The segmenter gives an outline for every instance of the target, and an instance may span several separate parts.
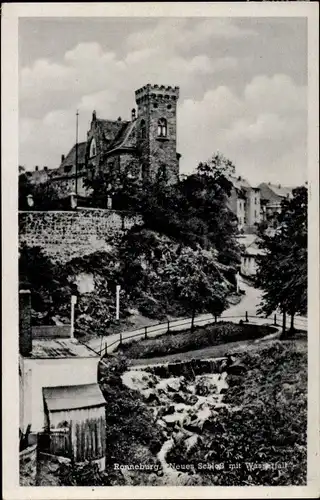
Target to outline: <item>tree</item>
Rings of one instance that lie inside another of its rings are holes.
[[[85,186],[91,190],[90,196],[91,204],[101,208],[109,208],[108,200],[112,198],[112,209],[136,212],[141,212],[143,205],[145,188],[144,183],[139,176],[136,164],[130,162],[126,168],[121,171],[110,169],[106,171],[100,170],[91,178],[85,178]]]
[[[277,228],[272,236],[266,232],[262,234],[260,246],[266,254],[258,258],[258,269],[255,283],[263,290],[262,300],[259,312],[269,315],[279,308],[283,315],[283,334],[285,333],[286,315],[289,314],[291,318],[291,331],[294,327],[294,315],[299,314],[305,314],[307,310],[307,190],[304,186],[293,190],[293,198],[283,200],[280,213],[277,218]]]
[[[62,299],[62,293],[63,285],[67,287],[67,281],[61,281],[61,275],[60,266],[53,264],[49,257],[45,255],[40,247],[32,247],[22,244],[19,250],[19,281],[27,283],[31,290],[32,294],[32,301],[33,309],[40,311],[49,311],[51,301],[60,303]]]
[[[227,305],[227,296],[230,286],[223,274],[223,267],[217,262],[212,253],[199,249],[196,251],[187,248],[182,250],[180,254],[176,260],[168,265],[163,274],[164,281],[170,282],[174,296],[180,299],[184,305],[187,313],[191,312],[191,330],[194,330],[194,322],[196,314],[200,312],[210,312],[216,315],[220,315]]]
[[[64,208],[66,204],[61,198],[58,189],[52,185],[52,183],[48,181],[36,184],[31,182],[29,176],[31,174],[26,172],[19,175],[18,192],[18,200],[19,210],[51,210]],[[30,207],[27,202],[27,196],[31,195],[34,203],[33,207]]]

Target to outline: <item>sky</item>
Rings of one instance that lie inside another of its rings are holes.
[[[177,151],[181,153],[180,172],[187,174],[193,171],[201,161],[206,161],[218,150],[235,163],[237,174],[247,178],[253,185],[265,181],[292,186],[304,183],[307,176],[307,18],[62,18],[19,18],[19,164],[31,170],[36,166],[59,167],[61,155],[68,153],[76,140],[76,111],[79,110],[79,140],[84,142],[94,109],[100,118],[116,120],[119,116],[129,120],[134,103],[134,91],[147,83],[180,87],[177,116]]]

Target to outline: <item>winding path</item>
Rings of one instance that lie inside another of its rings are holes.
[[[241,279],[240,286],[245,293],[241,301],[237,305],[232,305],[224,311],[219,320],[227,320],[239,322],[241,318],[245,319],[246,312],[249,314],[249,323],[260,324],[273,324],[273,317],[266,318],[257,316],[257,309],[261,299],[261,290],[255,288]],[[120,333],[117,333],[104,337],[102,341],[102,345],[108,344],[108,354],[112,353],[117,348],[120,337]],[[122,332],[122,343],[133,338],[137,339],[145,337],[145,328],[143,328]],[[148,327],[148,338],[156,337],[167,332],[168,326],[168,322],[162,324]],[[180,331],[191,327],[191,318],[183,321],[180,319],[170,322],[170,330],[175,331]],[[212,314],[201,314],[195,318],[195,324],[204,326],[214,322],[215,320]],[[91,339],[86,343],[90,348],[100,353],[101,345],[101,337]],[[298,329],[307,330],[307,318],[297,316],[296,319]],[[290,318],[287,318],[287,329],[290,325]]]

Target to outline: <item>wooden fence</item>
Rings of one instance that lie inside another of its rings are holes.
[[[53,455],[69,458],[77,462],[82,462],[100,459],[105,456],[106,448],[106,431],[105,427],[106,423],[104,416],[94,419],[87,419],[81,422],[72,422],[69,428],[51,430],[50,432],[43,432],[38,434],[38,447],[40,452],[47,453]]]
[[[103,340],[104,346],[97,354],[101,356],[107,354],[110,349],[116,345],[122,345],[123,342],[134,338],[146,339],[149,337],[153,337],[167,332],[168,333],[175,331],[183,331],[191,329],[191,318],[184,318],[184,319],[169,321],[155,324],[136,329],[130,332],[119,333],[117,339],[112,342],[108,342],[108,337]],[[266,318],[259,316],[251,315],[250,316],[246,310],[243,315],[233,315],[227,316],[208,315],[204,318],[196,318],[194,322],[194,326],[203,326],[213,324],[222,321],[233,321],[257,324],[261,324],[261,320],[263,320],[263,324],[268,324],[271,326],[282,326],[282,314],[275,314],[271,317]],[[307,318],[295,317],[295,327],[305,329],[307,326]]]
[[[75,424],[74,435],[74,446],[73,453],[75,461],[78,462],[89,461],[99,459],[105,456],[106,448],[106,433],[105,424],[106,426],[105,418],[101,417],[94,420],[88,420],[81,422]]]
[[[38,434],[38,447],[39,451],[53,455],[62,456],[70,459],[73,457],[72,448],[71,429],[60,429],[49,432],[43,432]]]

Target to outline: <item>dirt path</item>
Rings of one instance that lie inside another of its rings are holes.
[[[245,319],[245,313],[247,312],[249,316],[255,316],[255,318],[250,318],[250,323],[259,324],[272,324],[273,320],[271,316],[268,320],[263,317],[257,317],[257,309],[261,299],[261,291],[255,288],[242,280],[240,284],[241,288],[246,292],[243,298],[238,304],[232,305],[224,311],[219,320],[234,321],[239,322],[240,318]],[[87,341],[87,345],[96,352],[100,352],[101,348],[108,344],[108,354],[114,352],[117,347],[120,336],[119,332],[103,338],[93,338]],[[133,338],[137,339],[145,337],[145,328],[123,332],[121,334],[123,343]],[[201,314],[195,318],[195,324],[203,326],[214,322],[214,318],[212,314]],[[167,332],[167,322],[165,322],[155,327],[155,331],[148,331],[148,338],[157,337]],[[171,330],[178,331],[186,330],[191,327],[191,317],[189,321],[179,324],[179,319],[169,325]],[[296,320],[299,321],[298,328],[307,329],[307,319],[297,317]],[[290,323],[290,318],[287,318],[287,326],[289,329]],[[183,353],[186,358],[187,353]],[[304,319],[303,324],[300,322]]]

